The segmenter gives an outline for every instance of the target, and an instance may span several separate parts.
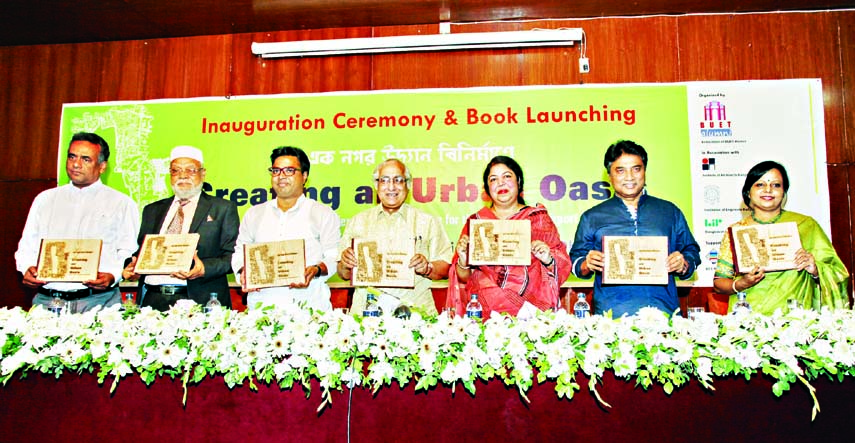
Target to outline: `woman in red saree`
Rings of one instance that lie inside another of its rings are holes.
[[[483,208],[468,218],[458,241],[452,264],[455,272],[449,272],[449,287],[446,305],[455,308],[458,314],[462,316],[471,294],[477,294],[486,320],[492,312],[505,312],[515,316],[526,302],[541,310],[551,309],[558,304],[560,286],[568,277],[571,271],[571,265],[566,246],[561,242],[558,232],[545,207],[538,205],[534,207],[526,205],[522,196],[524,181],[522,169],[516,161],[507,156],[497,156],[490,161],[483,174],[484,189],[491,201],[490,206]],[[469,266],[467,254],[469,242],[469,222],[473,219],[488,219],[531,220],[531,264],[527,266],[491,265]],[[465,293],[461,294],[459,283],[465,283]]]

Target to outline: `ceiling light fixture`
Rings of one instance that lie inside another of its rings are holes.
[[[570,29],[491,32],[399,36],[297,41],[265,43],[252,42],[252,53],[263,58],[279,58],[389,53],[404,52],[464,50],[556,46],[570,46],[582,40],[583,32],[582,28],[568,28]]]

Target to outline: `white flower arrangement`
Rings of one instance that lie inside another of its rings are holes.
[[[204,315],[196,305],[184,304],[162,313],[147,308],[122,312],[116,307],[79,314],[56,315],[38,307],[29,310],[0,308],[0,382],[38,372],[59,376],[87,371],[96,373],[100,384],[110,377],[114,390],[122,378],[136,373],[147,385],[164,376],[181,379],[186,389],[217,374],[230,387],[246,384],[253,390],[256,383],[275,384],[286,390],[299,383],[310,395],[312,378],[318,381],[322,392],[321,410],[331,399],[331,391],[360,386],[378,390],[394,381],[401,385],[414,383],[417,390],[427,390],[439,384],[460,385],[474,395],[476,380],[499,380],[518,389],[523,397],[534,382],[554,381],[557,396],[571,399],[580,388],[576,378],[580,370],[589,378],[589,386],[601,403],[608,406],[595,389],[607,370],[646,389],[658,384],[668,394],[693,379],[712,390],[715,378],[765,376],[774,378],[773,393],[780,397],[795,381],[805,384],[814,399],[813,417],[820,409],[810,381],[822,376],[839,381],[855,375],[855,316],[851,310],[796,311],[765,316],[753,313],[725,316],[702,314],[692,321],[647,307],[636,315],[613,319],[599,315],[580,320],[563,312],[542,312],[525,320],[497,314],[483,324],[463,318],[423,317],[416,313],[406,320],[393,317],[363,318],[338,311],[316,312],[295,305],[242,312],[221,309]]]

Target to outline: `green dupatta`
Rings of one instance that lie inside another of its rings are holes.
[[[850,307],[847,292],[849,276],[847,269],[836,253],[830,241],[816,221],[808,216],[785,210],[777,223],[796,222],[803,248],[814,255],[819,277],[815,279],[806,271],[792,270],[766,273],[764,279],[754,286],[746,290],[747,298],[753,311],[771,315],[777,308],[785,309],[787,300],[791,298],[796,299],[802,307],[819,310],[823,305],[834,309]],[[724,259],[723,266],[732,265],[732,256],[729,250],[725,252],[722,247],[720,259]],[[737,224],[753,224],[749,216]],[[734,305],[736,298],[735,294],[730,296],[730,308]]]

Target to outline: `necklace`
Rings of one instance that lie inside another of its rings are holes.
[[[782,216],[784,212],[783,208],[776,216],[771,219],[767,221],[762,221],[756,218],[755,213],[754,211],[751,211],[751,217],[756,223],[761,224],[772,224],[777,222]]]

